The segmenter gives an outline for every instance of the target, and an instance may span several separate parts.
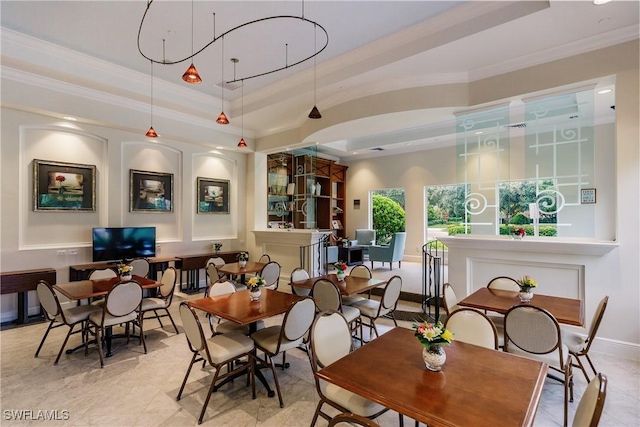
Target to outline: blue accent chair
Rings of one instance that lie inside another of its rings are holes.
[[[371,262],[371,267],[373,270],[373,262],[378,261],[384,263],[389,261],[389,268],[391,271],[393,262],[397,262],[400,269],[404,252],[406,240],[406,232],[402,232],[393,234],[390,244],[383,246],[373,245],[369,247],[369,259]]]

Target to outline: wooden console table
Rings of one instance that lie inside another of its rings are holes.
[[[90,263],[86,264],[69,266],[69,281],[87,280],[92,271],[96,269],[112,268],[115,272],[116,267],[114,263],[109,263],[103,262],[101,263]],[[164,258],[150,258],[146,260],[149,262],[149,277],[156,281],[158,271],[161,272],[168,268],[170,262],[177,262],[181,259],[173,257],[166,257]]]
[[[56,270],[52,268],[37,269],[7,272],[0,273],[0,294],[18,293],[18,317],[15,322],[21,324],[28,323],[29,319],[28,312],[28,291],[36,290],[38,282],[45,279],[51,286],[55,285],[57,280]]]
[[[179,261],[176,265],[182,271],[187,271],[187,282],[186,289],[183,289],[181,282],[180,291],[195,292],[199,291],[199,269],[206,269],[206,262],[211,258],[216,257],[220,257],[227,263],[232,263],[237,261],[237,257],[240,251],[228,251],[224,252],[189,255],[183,255],[177,257]]]

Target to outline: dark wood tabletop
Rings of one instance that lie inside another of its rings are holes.
[[[118,277],[94,280],[84,280],[54,285],[54,289],[58,291],[66,297],[72,300],[79,300],[99,297],[107,294],[115,285],[122,280]],[[160,287],[162,283],[151,279],[139,276],[133,275],[132,280],[137,281],[145,289],[152,289]]]
[[[225,264],[221,266],[216,267],[218,271],[225,274],[236,275],[243,275],[249,273],[256,273],[261,271],[266,264],[252,261],[248,261],[245,267],[240,267],[239,263],[237,262]]]
[[[188,304],[192,307],[233,322],[243,325],[251,324],[263,319],[280,314],[285,313],[294,302],[304,298],[299,296],[269,289],[262,289],[262,294],[259,301],[250,301],[249,291],[245,290],[218,296],[205,298],[189,301]]]
[[[529,426],[533,424],[548,368],[546,364],[506,353],[456,341],[444,348],[448,358],[440,373],[426,370],[422,356],[422,346],[410,329],[396,327],[346,356],[321,370],[316,375],[321,379],[337,385],[430,426]]]
[[[584,308],[581,300],[565,298],[534,293],[534,297],[528,304],[543,308],[548,311],[561,323],[578,326],[584,326]],[[481,288],[476,291],[462,300],[458,304],[462,306],[491,311],[504,314],[513,306],[521,304],[520,300],[518,296],[518,292],[486,288]]]
[[[365,292],[372,289],[386,284],[388,281],[377,279],[370,279],[346,275],[343,281],[338,280],[336,274],[327,274],[329,275],[318,276],[304,280],[291,282],[290,285],[298,287],[312,289],[315,282],[320,279],[325,279],[330,281],[337,285],[342,295],[349,296]]]

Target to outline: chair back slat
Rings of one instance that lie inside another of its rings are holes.
[[[181,302],[179,309],[185,334],[189,343],[193,350],[199,352],[203,350],[205,345],[204,336],[199,319],[196,313],[186,302]]]
[[[351,332],[347,321],[341,313],[333,310],[324,311],[317,315],[313,323],[310,334],[310,340],[313,357],[315,358],[319,368],[323,368],[349,354],[352,349],[352,345]]]
[[[116,272],[114,270],[107,268],[103,268],[105,269],[96,269],[91,272],[89,276],[89,280],[95,280],[112,278],[117,276]]]
[[[307,298],[298,301],[291,306],[285,316],[283,323],[283,331],[285,338],[291,341],[301,338],[309,329],[315,317],[315,304],[312,298]]]
[[[174,267],[169,267],[163,272],[161,280],[162,285],[159,290],[160,294],[163,298],[167,298],[174,292],[176,280],[176,271]]]
[[[515,345],[522,350],[530,353],[539,354],[551,353],[558,348],[561,342],[560,333],[560,329],[557,321],[550,313],[545,310],[535,306],[529,306],[520,305],[511,308],[505,316],[505,333],[509,343]]]
[[[451,313],[447,318],[445,326],[448,329],[454,334],[456,341],[460,341],[491,349],[498,350],[498,339],[496,327],[490,319],[484,314],[474,309],[466,308],[461,308]]]
[[[271,261],[264,266],[260,272],[260,276],[265,282],[265,287],[272,289],[277,289],[279,279],[280,271],[280,266],[276,261]]]
[[[447,312],[449,314],[456,310],[460,308],[458,305],[458,299],[452,287],[448,282],[443,285],[444,291],[444,301]]]
[[[325,279],[318,279],[313,286],[313,295],[318,311],[333,310],[339,311],[341,303],[340,292],[334,283]]]
[[[58,301],[54,291],[49,284],[44,281],[40,281],[37,285],[37,294],[39,299],[42,306],[49,316],[51,318],[53,318],[60,314],[61,309]]]
[[[129,281],[116,284],[107,295],[104,308],[113,316],[124,316],[136,310],[140,305],[142,298],[142,289],[139,283],[135,281]]]
[[[358,265],[353,267],[349,274],[350,276],[355,277],[364,278],[368,279],[372,278],[372,274],[370,270],[367,266],[363,265]]]
[[[501,290],[512,291],[519,292],[520,288],[516,280],[516,279],[506,276],[499,276],[491,279],[487,285],[487,288]]]
[[[400,294],[402,286],[402,280],[400,276],[393,276],[388,282],[385,288],[381,303],[384,309],[391,309],[395,307],[399,299]]]

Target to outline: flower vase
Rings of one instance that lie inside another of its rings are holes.
[[[250,297],[250,301],[259,301],[259,300],[261,296],[261,290],[258,286],[258,288],[254,290],[250,290],[250,294],[249,292]]]
[[[247,264],[247,261],[245,260],[241,260],[239,261],[239,265],[241,268],[245,268]]]
[[[344,270],[339,270],[336,272],[337,280],[340,281],[344,281],[346,274]]]
[[[529,303],[533,297],[533,291],[532,293],[529,289],[528,291],[520,291],[519,294],[520,301],[523,303]]]
[[[446,361],[446,354],[444,348],[440,345],[433,344],[428,347],[423,347],[422,355],[426,368],[431,371],[441,371],[442,367]]]
[[[128,281],[132,279],[132,275],[130,274],[123,274],[119,276],[122,281]]]

